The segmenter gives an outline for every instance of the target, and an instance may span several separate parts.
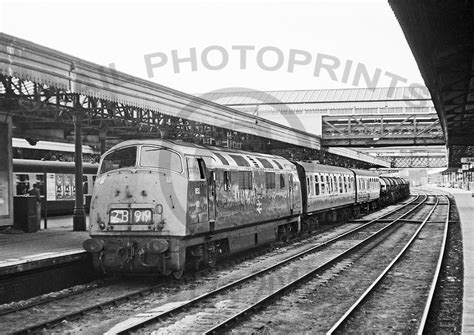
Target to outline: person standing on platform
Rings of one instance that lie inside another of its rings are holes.
[[[38,183],[35,183],[32,190],[30,190],[29,194],[35,197],[35,203],[36,203],[35,207],[36,221],[38,225],[39,226],[41,219],[41,197],[40,188]]]

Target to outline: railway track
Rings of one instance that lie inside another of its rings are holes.
[[[413,236],[393,260],[359,298],[329,330],[327,334],[352,332],[357,331],[361,325],[365,325],[367,331],[382,332],[423,333],[427,320],[443,260],[448,230],[450,201],[448,197],[440,195],[436,197],[436,202]],[[427,283],[430,285],[415,287],[414,283]],[[405,301],[400,303],[400,296]],[[393,298],[398,295],[398,299]]]
[[[177,290],[177,285],[175,281],[171,286],[166,283],[161,283],[157,285],[155,281],[154,285],[149,284],[137,283],[135,287],[129,285],[125,288],[121,285],[116,285],[112,284],[77,293],[72,296],[67,296],[21,307],[0,313],[0,322],[3,326],[3,330],[10,333],[29,333],[46,329],[50,329],[66,320],[70,321],[80,319],[85,315],[93,311],[103,311],[109,308],[118,306],[125,302],[142,299],[144,297],[163,290],[171,293]],[[398,211],[403,211],[419,202],[419,198],[416,198],[411,201],[406,203],[403,208],[398,208],[382,216],[385,217],[391,213]],[[187,276],[184,280],[192,281],[196,276],[199,277],[199,273],[195,273]],[[364,219],[353,225],[365,225]],[[243,256],[242,259],[250,258],[248,256]],[[205,274],[208,271],[201,271]],[[253,253],[253,258],[257,253]]]
[[[354,255],[345,271],[325,273],[322,279],[317,277],[302,285],[260,312],[253,315],[234,327],[235,332],[299,332],[332,333],[411,333],[422,332],[428,316],[428,312],[441,264],[440,250],[444,250],[449,204],[445,197],[441,197],[443,202],[437,206],[434,212],[423,210],[416,213],[387,238],[358,256]],[[373,285],[385,270],[401,252],[411,240],[413,245],[404,252],[400,263],[396,261],[395,265],[378,285]],[[427,207],[434,209],[437,200],[432,195],[427,201]],[[361,298],[366,291],[371,291],[367,299]],[[356,306],[354,314],[347,312]],[[425,220],[424,228],[420,228]],[[367,289],[375,286],[375,290]]]
[[[110,329],[108,334],[158,331],[167,333],[184,332],[214,333],[223,331],[238,320],[260,308],[301,284],[317,276],[318,280],[327,281],[332,274],[324,274],[328,270],[339,272],[352,265],[354,254],[370,243],[378,244],[397,225],[402,225],[402,220],[407,217],[424,203],[429,197],[425,194],[394,212],[368,222],[336,238],[308,249],[301,253],[288,258],[283,261],[247,276],[200,295],[192,299],[177,300],[140,314],[121,323]],[[394,218],[395,212],[399,214]]]

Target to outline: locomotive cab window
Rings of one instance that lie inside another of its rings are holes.
[[[126,148],[118,149],[106,155],[102,161],[100,169],[100,175],[107,172],[113,170],[130,167],[134,167],[136,164],[137,147],[128,147]]]
[[[177,153],[170,150],[166,148],[161,147],[147,146],[142,146],[140,154],[140,165],[143,167],[151,167],[165,169],[173,171],[180,173],[183,171],[182,166],[181,157]]]
[[[187,157],[187,161],[188,169],[189,180],[201,180],[205,179],[205,168],[203,158]]]

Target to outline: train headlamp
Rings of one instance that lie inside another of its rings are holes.
[[[154,212],[157,214],[162,214],[163,212],[163,206],[160,204],[159,204],[155,206]]]

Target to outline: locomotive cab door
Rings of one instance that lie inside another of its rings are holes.
[[[208,211],[209,222],[213,223],[214,222],[215,222],[216,216],[216,182],[215,177],[216,179],[215,171],[213,170],[208,170]],[[213,230],[213,224],[211,226],[211,230]]]
[[[291,174],[289,174],[289,180],[288,184],[289,192],[289,199],[290,213],[293,214],[294,209],[295,205],[294,192],[293,175]]]

